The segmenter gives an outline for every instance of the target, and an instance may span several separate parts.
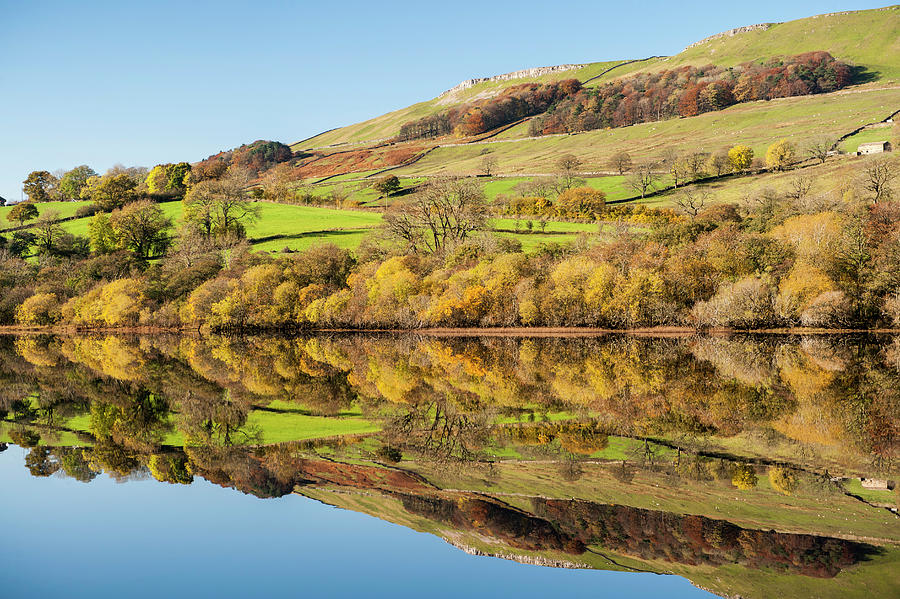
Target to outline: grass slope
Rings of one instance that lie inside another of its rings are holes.
[[[733,66],[743,62],[759,60],[778,55],[793,55],[809,51],[826,50],[839,59],[863,66],[883,79],[895,80],[900,78],[900,5],[885,8],[820,15],[773,25],[765,30],[757,30],[710,40],[688,49],[659,64],[669,68],[688,64],[699,65],[711,63],[722,66]]]

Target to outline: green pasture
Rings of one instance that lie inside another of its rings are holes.
[[[888,127],[877,127],[864,129],[858,133],[844,140],[840,145],[840,150],[847,153],[856,153],[860,144],[872,142],[886,141],[890,142],[892,138],[892,130],[889,125]]]
[[[40,202],[35,204],[40,215],[53,211],[58,212],[60,217],[63,218],[74,216],[78,208],[90,202],[53,201],[55,202]],[[14,206],[0,206],[0,230],[19,226],[18,221],[9,221],[6,217]],[[34,221],[26,221],[26,224]]]

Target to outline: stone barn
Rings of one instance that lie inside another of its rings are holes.
[[[874,142],[863,143],[858,146],[857,155],[866,155],[887,152],[891,152],[891,144],[887,141],[880,141]]]

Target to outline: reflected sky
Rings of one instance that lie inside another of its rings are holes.
[[[88,485],[62,477],[34,478],[23,465],[25,451],[15,446],[0,454],[0,481],[4,505],[0,515],[0,533],[5,549],[0,570],[4,599],[43,597],[141,597],[192,596],[247,597],[279,594],[285,596],[506,597],[712,597],[678,576],[554,569],[465,554],[440,539],[358,513],[333,508],[296,495],[275,499],[259,499],[197,479],[192,485],[167,485],[151,479],[117,483],[104,474]]]

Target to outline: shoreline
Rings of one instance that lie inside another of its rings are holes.
[[[0,325],[0,335],[81,335],[102,334],[207,336],[211,334],[236,337],[265,335],[293,337],[305,334],[372,334],[415,335],[437,337],[597,337],[611,335],[682,338],[696,336],[766,335],[781,336],[808,335],[900,335],[900,328],[849,329],[833,329],[792,327],[757,329],[710,328],[706,329],[673,326],[618,329],[587,327],[433,327],[404,329],[392,328],[312,328],[230,331],[213,333],[207,330],[190,327],[160,327],[156,326],[100,327],[88,328],[69,325],[29,326],[17,325]]]

